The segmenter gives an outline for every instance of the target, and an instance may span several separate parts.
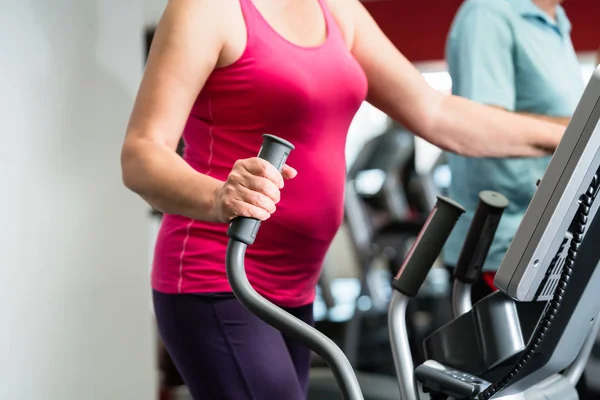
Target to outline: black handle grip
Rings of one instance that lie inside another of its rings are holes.
[[[437,196],[437,202],[425,223],[399,271],[393,281],[393,287],[408,297],[412,297],[416,296],[431,269],[439,255],[450,234],[459,218],[466,211],[461,205],[443,196]]]
[[[509,204],[508,199],[501,194],[493,191],[482,191],[479,195],[479,203],[469,229],[454,272],[454,277],[461,282],[472,284],[476,283],[480,278],[484,262],[487,256],[504,210]]]
[[[263,142],[257,157],[264,159],[273,165],[281,172],[290,153],[295,148],[290,142],[270,134],[263,134]],[[247,245],[251,245],[255,242],[256,235],[260,226],[260,220],[244,217],[237,217],[231,223],[228,229],[227,234],[229,238],[245,243]]]

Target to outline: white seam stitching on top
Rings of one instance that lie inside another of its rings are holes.
[[[186,235],[183,241],[182,248],[180,255],[179,275],[178,288],[178,293],[182,293],[181,292],[183,281],[183,274],[184,260],[187,243],[189,239],[190,235],[190,230],[195,220],[191,219],[187,226],[186,231]],[[212,170],[213,147],[214,139],[213,130],[214,122],[212,112],[212,102],[209,96],[208,105],[209,116],[212,123],[209,129],[210,144],[209,145],[209,155],[207,163],[208,165],[208,170],[205,174],[210,174]]]
[[[208,105],[209,116],[212,123],[209,129],[210,142],[209,147],[209,157],[207,162],[208,166],[208,170],[205,174],[210,174],[212,171],[213,146],[214,142],[214,137],[213,133],[214,121],[212,110],[212,102],[210,97],[209,96]]]
[[[191,219],[186,228],[186,235],[184,241],[183,240],[182,250],[180,254],[179,278],[178,285],[178,293],[181,293],[183,280],[183,268],[185,252],[187,243],[189,239],[191,226],[193,225],[194,221],[195,220]]]

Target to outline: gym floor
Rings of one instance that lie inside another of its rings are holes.
[[[175,389],[171,392],[169,400],[193,400],[193,399],[186,388],[187,387],[180,387],[176,389]],[[427,395],[421,392],[421,395],[420,400],[427,400],[429,399],[429,395]]]
[[[193,400],[193,399],[185,387],[181,387],[173,392],[172,396],[173,396],[171,400]],[[429,396],[422,394],[421,400],[425,400],[429,399]]]

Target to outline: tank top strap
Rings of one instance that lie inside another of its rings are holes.
[[[324,16],[327,28],[328,42],[344,40],[341,30],[335,17],[329,8],[327,4],[327,0],[317,0],[320,6]]]
[[[274,31],[264,18],[256,6],[254,5],[253,0],[239,0],[240,5],[245,23],[246,27],[247,41],[246,48],[252,48],[259,43],[264,43],[261,39],[270,36]]]
[[[335,19],[332,14],[327,4],[326,0],[317,0],[319,4],[325,18],[328,29],[332,27],[332,24],[335,25]]]
[[[241,9],[248,33],[249,36],[251,31],[253,31],[257,22],[261,20],[261,16],[258,10],[252,2],[252,0],[239,0],[240,5]]]

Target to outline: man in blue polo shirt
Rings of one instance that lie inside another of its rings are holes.
[[[447,43],[447,62],[452,81],[453,94],[495,107],[564,125],[567,125],[586,86],[582,78],[580,66],[570,39],[571,24],[559,0],[466,0],[458,11],[450,31]],[[448,153],[448,161],[452,174],[449,196],[463,205],[467,211],[457,224],[444,249],[444,260],[449,269],[455,266],[477,205],[479,191],[494,190],[506,196],[510,202],[503,215],[484,267],[488,274],[497,270],[512,240],[536,189],[537,179],[542,179],[551,157],[507,159],[470,158]],[[473,290],[474,301],[491,292],[491,288],[482,281]],[[584,378],[576,386],[582,400],[590,396]]]
[[[458,11],[450,31],[447,44],[447,61],[452,81],[452,93],[494,107],[566,125],[572,115],[585,87],[579,63],[570,39],[571,25],[559,0],[466,0]],[[478,202],[478,193],[483,190],[494,190],[506,196],[510,203],[503,216],[484,267],[485,272],[497,270],[536,189],[536,183],[544,174],[551,157],[500,159],[470,158],[448,153],[448,161],[453,175],[448,195],[467,208],[467,213],[459,220],[444,250],[444,262],[450,267],[455,266]]]

